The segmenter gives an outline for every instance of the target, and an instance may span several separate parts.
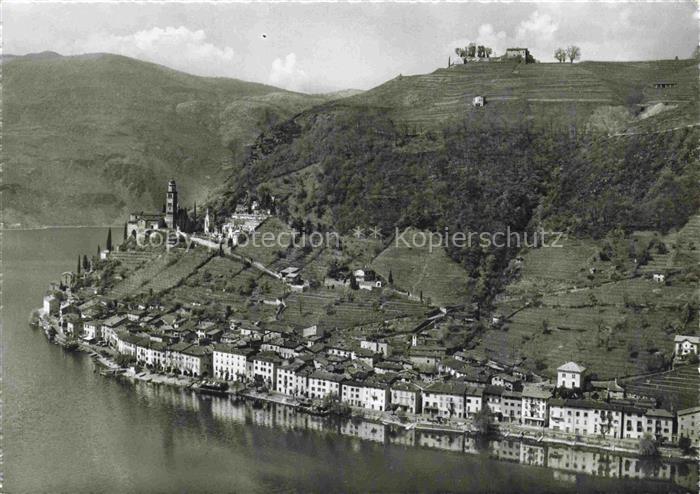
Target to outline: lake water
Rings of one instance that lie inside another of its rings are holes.
[[[106,228],[98,229],[61,229],[3,232],[3,325],[2,329],[4,486],[3,493],[174,492],[411,492],[449,491],[503,493],[590,492],[688,492],[697,480],[696,465],[665,465],[642,469],[636,460],[588,452],[500,442],[478,450],[470,439],[418,433],[394,433],[374,424],[319,420],[282,407],[264,406],[259,408],[221,398],[202,397],[177,389],[125,383],[99,376],[87,355],[64,352],[60,347],[48,344],[42,332],[28,326],[29,311],[38,306],[48,282],[75,268],[78,254],[91,254],[106,241]],[[646,479],[614,479],[621,472]],[[584,469],[597,475],[575,473]]]

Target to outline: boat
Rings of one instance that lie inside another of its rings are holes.
[[[227,394],[228,384],[223,382],[204,381],[198,386],[193,388],[194,390],[204,394],[218,395],[221,396]]]

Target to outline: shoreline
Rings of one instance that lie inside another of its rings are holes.
[[[205,380],[184,376],[167,375],[148,371],[135,372],[132,368],[123,368],[101,353],[106,347],[97,347],[82,341],[77,341],[77,347],[72,350],[87,354],[100,369],[100,374],[105,377],[122,378],[133,384],[140,382],[157,385],[163,385],[190,390],[198,394],[207,394],[224,398],[239,398],[254,402],[264,402],[292,408],[306,414],[315,415],[344,417],[329,410],[322,412],[315,412],[301,404],[296,398],[274,392],[260,392],[244,386],[240,389],[240,383],[232,382],[235,388],[215,393],[201,390],[198,384]],[[642,458],[634,447],[621,443],[619,439],[607,439],[611,442],[607,445],[591,443],[582,436],[580,440],[557,437],[549,430],[505,423],[492,425],[488,433],[484,437],[490,440],[512,440],[527,444],[568,446],[577,449],[593,450]],[[476,437],[480,434],[472,428],[470,422],[461,421],[461,424],[442,424],[421,420],[416,415],[403,422],[388,412],[373,412],[363,408],[351,407],[352,413],[345,418],[351,419],[360,418],[365,421],[393,427],[446,434],[453,434]],[[56,344],[66,349],[67,341],[45,319],[41,318],[34,323],[29,323],[34,327],[41,328],[49,342]],[[658,459],[683,462],[697,461],[697,457],[683,454],[678,447],[662,446],[659,451]],[[49,337],[49,329],[55,333],[54,337]]]

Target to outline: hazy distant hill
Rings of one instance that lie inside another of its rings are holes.
[[[96,54],[68,57],[49,52],[18,57],[9,55],[3,57],[3,110],[5,167],[3,181],[4,225],[96,224],[122,221],[126,212],[133,208],[160,209],[165,181],[173,176],[180,183],[183,197],[190,203],[205,196],[227,174],[246,144],[251,143],[260,131],[309,107],[337,96],[311,96],[285,91],[274,87],[231,79],[196,77],[157,65],[111,54]]]

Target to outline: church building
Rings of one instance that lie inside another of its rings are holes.
[[[176,184],[175,180],[170,180],[167,189],[165,214],[159,213],[153,213],[135,212],[130,214],[127,224],[127,233],[130,237],[144,234],[148,232],[165,228],[171,230],[177,228],[178,214],[178,196]]]

